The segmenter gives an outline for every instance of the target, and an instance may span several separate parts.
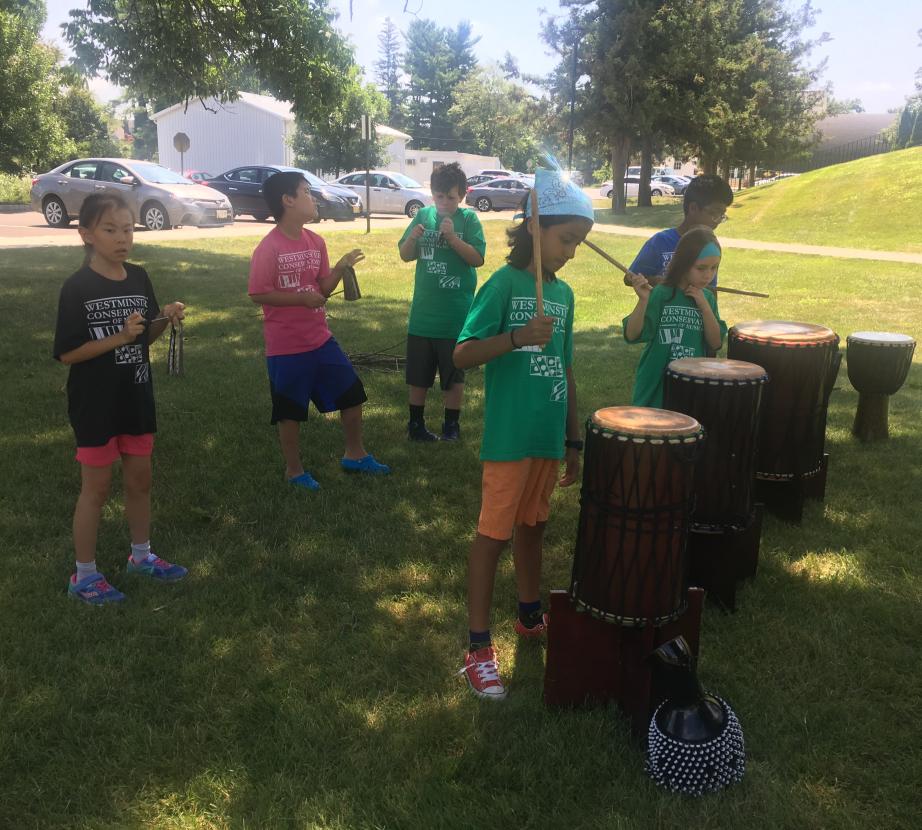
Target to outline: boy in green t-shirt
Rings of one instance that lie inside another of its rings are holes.
[[[409,386],[409,408],[408,439],[422,442],[437,441],[439,437],[427,429],[423,418],[427,392],[432,386],[438,369],[445,410],[441,439],[457,441],[460,437],[459,421],[464,389],[464,372],[455,366],[452,356],[457,339],[473,300],[476,283],[476,268],[483,265],[486,245],[481,224],[475,212],[459,206],[466,193],[466,176],[457,162],[437,167],[431,175],[430,184],[435,204],[419,210],[398,243],[401,259],[406,262],[417,260],[414,290],[408,324],[406,381]]]
[[[502,700],[506,695],[490,633],[490,613],[497,562],[511,538],[518,599],[517,635],[528,639],[543,636],[549,622],[540,602],[540,581],[544,531],[554,487],[575,484],[579,470],[580,430],[572,368],[574,301],[572,289],[557,277],[594,224],[591,200],[557,171],[537,170],[535,185],[539,207],[538,226],[527,209],[525,221],[507,232],[512,249],[505,266],[492,275],[478,293],[458,340],[454,361],[462,368],[485,365],[485,415],[481,459],[483,463],[481,514],[468,559],[468,602],[469,648],[462,671],[474,694],[485,699]],[[542,255],[543,309],[537,309],[533,233],[539,233]],[[560,465],[565,460],[566,468],[561,478]]]

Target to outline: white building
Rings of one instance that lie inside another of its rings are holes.
[[[179,172],[181,164],[180,153],[173,147],[176,133],[184,133],[190,138],[190,149],[183,155],[182,164],[185,170],[200,170],[216,175],[228,169],[246,164],[294,164],[292,143],[296,121],[289,105],[271,97],[243,92],[237,101],[222,104],[215,99],[178,104],[154,114],[151,119],[157,124],[159,163]]]
[[[200,170],[216,175],[229,169],[248,164],[295,164],[292,143],[295,127],[295,118],[290,104],[267,96],[243,92],[237,101],[222,104],[215,99],[178,104],[154,114],[151,119],[157,124],[159,163],[174,170]],[[412,136],[388,126],[375,125],[378,138],[388,141],[385,169],[403,173],[427,185],[433,168],[457,161],[468,176],[501,166],[498,157],[442,151],[407,149]],[[182,158],[174,146],[174,136],[182,132],[190,138],[190,148]]]

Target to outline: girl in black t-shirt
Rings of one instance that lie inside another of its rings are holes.
[[[160,309],[146,270],[126,261],[133,243],[134,216],[121,196],[102,194],[88,197],[79,212],[79,231],[87,252],[83,267],[65,281],[60,295],[53,357],[70,367],[68,382],[68,414],[75,434],[82,484],[73,519],[77,571],[69,580],[69,595],[94,606],[125,599],[96,569],[95,552],[101,511],[109,495],[113,462],[122,459],[125,510],[131,536],[131,552],[126,570],[162,581],[176,581],[188,573],[184,567],[164,561],[151,552],[149,538],[150,516],[151,454],[156,424],[148,345],[163,333],[167,324],[183,320],[183,303],[175,302]]]

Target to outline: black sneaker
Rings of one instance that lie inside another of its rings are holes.
[[[409,421],[407,429],[407,436],[409,440],[419,442],[433,442],[439,440],[438,436],[427,429],[423,421]]]
[[[460,440],[461,435],[459,422],[456,421],[452,422],[443,422],[441,440],[450,441],[455,441]]]

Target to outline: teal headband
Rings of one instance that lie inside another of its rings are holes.
[[[698,260],[710,257],[721,257],[721,250],[718,245],[713,242],[708,242],[700,251],[697,257]]]
[[[558,215],[581,216],[594,223],[594,212],[591,200],[577,185],[562,175],[560,170],[536,169],[534,190],[537,191],[539,214],[543,216]],[[525,217],[531,216],[531,204],[530,199],[526,202]]]

